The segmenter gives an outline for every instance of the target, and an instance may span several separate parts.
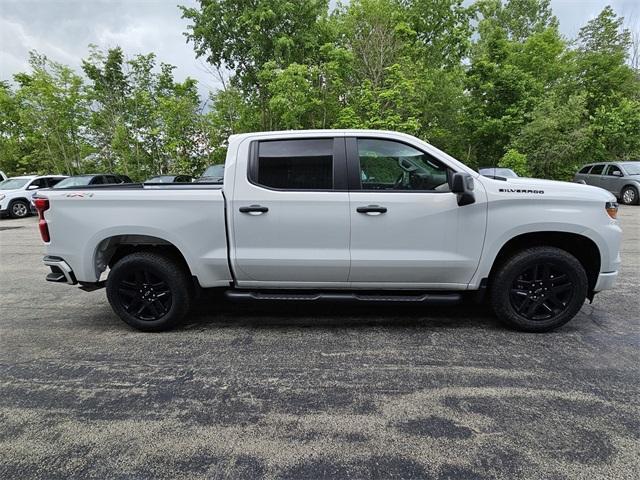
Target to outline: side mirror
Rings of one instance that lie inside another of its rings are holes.
[[[41,188],[37,185],[29,185],[27,188],[27,190],[35,190],[39,188]]]
[[[451,191],[457,195],[457,202],[459,206],[463,206],[475,203],[475,196],[473,192],[474,188],[474,178],[468,173],[462,172],[453,173],[451,184]]]
[[[623,176],[621,171],[617,170],[612,172],[612,175],[617,177],[621,177]]]

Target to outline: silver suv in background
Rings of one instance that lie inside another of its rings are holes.
[[[622,204],[635,205],[640,204],[640,161],[634,161],[632,162],[598,163],[586,165],[579,170],[574,177],[574,182],[600,187],[614,194]]]

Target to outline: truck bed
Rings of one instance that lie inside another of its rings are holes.
[[[228,264],[224,198],[221,184],[136,184],[102,185],[43,190],[38,195],[48,199],[50,205],[46,215],[50,236],[47,253],[65,258],[80,282],[97,282],[106,267],[110,245],[116,241],[134,244],[168,244],[177,248],[203,287],[224,286],[231,280]]]

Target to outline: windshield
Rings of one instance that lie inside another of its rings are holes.
[[[633,163],[624,163],[621,165],[625,168],[624,169],[628,175],[640,175],[640,162],[635,162]]]
[[[31,179],[10,178],[0,183],[0,190],[13,190],[18,189],[24,186]]]
[[[170,175],[166,175],[164,176],[158,176],[152,177],[147,180],[147,183],[173,183],[175,178],[175,176]]]
[[[56,184],[53,188],[55,189],[67,187],[80,186],[84,186],[89,185],[90,181],[92,180],[93,176],[77,176],[75,177],[70,177],[63,180]]]
[[[507,168],[491,167],[489,168],[482,168],[478,171],[483,175],[497,176],[504,177],[509,177],[514,178],[518,176],[515,172]]]
[[[206,169],[202,176],[205,177],[223,177],[224,175],[224,165],[212,165]]]

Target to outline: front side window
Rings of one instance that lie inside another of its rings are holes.
[[[607,170],[606,175],[611,176],[622,176],[622,173],[620,168],[615,165],[610,165]],[[619,172],[617,174],[613,173],[615,172]]]
[[[251,180],[256,184],[270,188],[286,190],[329,190],[333,188],[333,139],[323,139],[265,141],[259,142],[257,156],[255,160],[257,164],[252,166],[250,174]]]
[[[30,189],[46,188],[48,186],[47,183],[47,179],[45,178],[39,178],[32,181],[27,188]]]
[[[591,175],[601,175],[604,169],[605,164],[598,164],[597,166],[596,164],[590,172]]]
[[[423,152],[403,143],[388,140],[374,139],[358,139],[358,153],[360,164],[360,175],[362,190],[429,191],[449,191],[447,167]]]

